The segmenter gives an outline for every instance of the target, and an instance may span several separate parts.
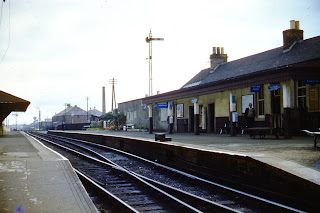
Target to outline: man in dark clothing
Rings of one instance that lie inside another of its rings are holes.
[[[253,127],[254,125],[254,119],[256,114],[255,113],[255,109],[252,107],[252,103],[249,103],[249,106],[250,107],[246,108],[245,112],[245,116],[247,124],[247,128]]]

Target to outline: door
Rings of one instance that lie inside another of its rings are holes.
[[[208,132],[215,132],[215,124],[214,126],[215,120],[215,116],[214,111],[215,113],[214,103],[210,104],[208,106]]]
[[[276,114],[281,114],[281,106],[280,87],[279,89],[271,91],[271,114],[275,115]]]
[[[188,121],[189,119],[188,130],[190,132],[194,132],[194,106],[189,106],[189,117]]]

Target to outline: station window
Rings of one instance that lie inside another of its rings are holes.
[[[297,104],[299,108],[305,108],[306,106],[306,85],[303,80],[299,80],[297,83]]]
[[[263,85],[261,85],[261,92],[259,92],[257,93],[258,113],[257,112],[258,116],[263,116],[265,114],[264,111],[264,92]]]

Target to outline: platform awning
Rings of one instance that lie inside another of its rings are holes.
[[[16,111],[25,112],[30,104],[30,102],[0,90],[0,125],[2,122],[11,112]]]

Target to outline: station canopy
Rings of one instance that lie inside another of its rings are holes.
[[[0,90],[0,126],[3,121],[11,112],[16,111],[25,112],[30,104],[30,102]]]

